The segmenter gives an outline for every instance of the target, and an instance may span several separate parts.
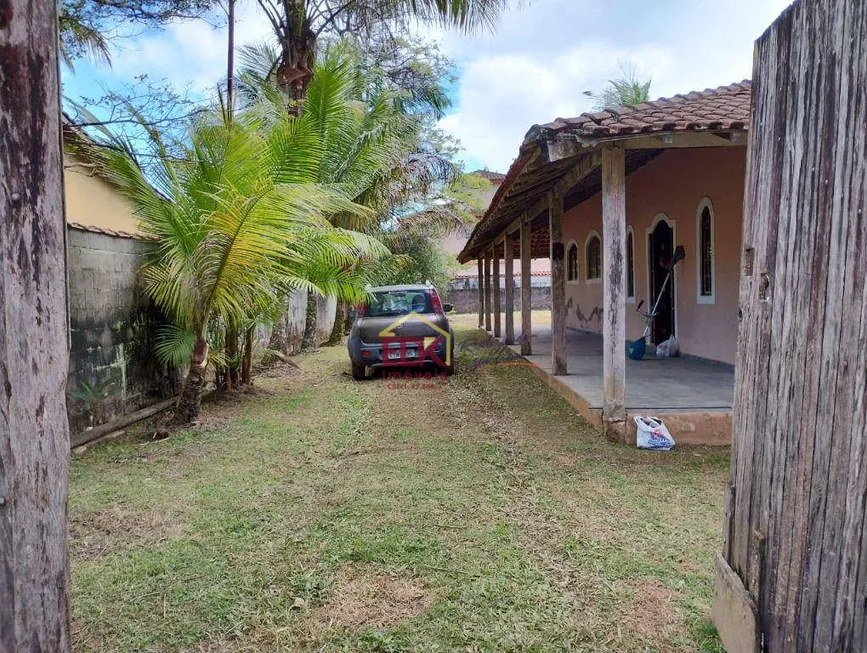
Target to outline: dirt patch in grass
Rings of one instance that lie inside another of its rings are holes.
[[[683,628],[683,618],[672,605],[672,601],[677,595],[675,591],[657,579],[648,578],[630,582],[627,591],[634,593],[634,597],[623,604],[622,621],[627,628],[641,637],[650,640],[664,640],[666,636]]]
[[[153,512],[134,511],[115,506],[95,510],[83,515],[71,522],[70,537],[72,550],[76,559],[82,562],[98,558],[110,550],[115,551],[126,548],[139,547],[180,537],[184,531],[183,525],[171,511]]]
[[[329,630],[354,630],[366,627],[386,628],[420,614],[430,605],[433,597],[415,580],[379,569],[372,565],[348,564],[339,572],[339,579],[330,602],[314,611],[314,620]]]

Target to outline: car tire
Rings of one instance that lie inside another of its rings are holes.
[[[355,365],[354,362],[351,366],[352,370],[352,378],[357,381],[361,381],[366,379],[366,366],[362,365]]]

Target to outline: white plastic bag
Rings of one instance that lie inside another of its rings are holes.
[[[656,346],[656,357],[672,357],[677,356],[679,349],[676,337],[672,336],[669,339]]]
[[[652,416],[644,417],[639,415],[634,417],[636,425],[636,443],[638,448],[655,450],[668,451],[675,445],[675,441],[661,419]]]

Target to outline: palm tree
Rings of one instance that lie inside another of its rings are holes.
[[[492,27],[508,4],[508,0],[257,0],[272,26],[281,51],[279,67],[275,67],[278,82],[290,98],[290,110],[300,115],[302,101],[313,76],[317,53],[317,40],[325,34],[344,36],[349,34],[368,35],[385,30],[390,34],[393,26],[404,32],[411,21],[441,24],[468,32],[485,27]]]
[[[585,91],[585,95],[594,99],[594,107],[597,111],[622,106],[639,104],[650,100],[650,90],[652,79],[640,77],[632,64],[620,63],[620,69],[621,73],[619,77],[609,80],[608,85],[599,92]]]
[[[394,229],[400,222],[404,234],[412,222],[428,231],[434,228],[448,228],[460,221],[451,205],[435,205],[398,219],[397,211],[408,205],[426,203],[434,185],[450,181],[457,174],[454,165],[435,150],[427,151],[420,145],[426,113],[408,113],[406,97],[410,89],[390,89],[379,68],[362,65],[356,43],[343,41],[329,46],[322,54],[307,93],[305,110],[297,121],[311,125],[318,137],[322,159],[308,161],[310,177],[319,183],[337,185],[358,204],[368,207],[372,211],[362,217],[356,214],[336,214],[328,217],[334,226],[359,231],[395,242]],[[244,48],[241,53],[242,64],[238,82],[239,98],[246,111],[280,117],[285,111],[285,98],[272,73],[280,51],[266,45]],[[314,296],[308,303],[304,348],[313,346],[316,312]],[[329,343],[336,344],[343,335],[344,302],[338,302],[337,314]],[[384,262],[378,259],[375,272],[355,262],[352,267],[371,281],[384,278]],[[392,259],[390,274],[407,265],[405,256]],[[274,341],[275,347],[285,340],[277,330]]]
[[[254,115],[241,115],[228,124],[222,116],[193,125],[183,156],[170,156],[159,136],[152,132],[150,145],[159,164],[149,166],[146,176],[130,142],[108,135],[97,155],[106,173],[135,207],[143,231],[158,238],[155,255],[142,269],[145,291],[189,338],[189,370],[178,402],[177,421],[188,424],[197,418],[210,348],[209,327],[242,324],[272,303],[276,287],[304,288],[329,294],[359,297],[358,281],[341,271],[348,261],[385,255],[388,251],[373,238],[334,228],[323,216],[341,213],[364,216],[367,212],[336,186],[312,183],[302,162],[324,156],[308,126],[286,115],[266,126]]]

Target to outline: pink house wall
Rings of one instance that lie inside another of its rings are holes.
[[[738,300],[742,234],[742,209],[745,173],[746,147],[669,150],[626,178],[627,225],[635,232],[635,300],[627,303],[627,336],[630,340],[640,336],[644,327],[643,318],[633,310],[642,299],[649,304],[647,248],[648,231],[660,215],[664,215],[675,230],[675,244],[685,246],[687,258],[676,267],[675,329],[682,353],[734,364],[738,324]],[[571,241],[577,242],[579,255],[579,279],[566,284],[567,326],[588,331],[601,332],[602,282],[587,282],[585,248],[591,230],[601,233],[601,198],[598,194],[564,214],[563,238],[568,248]],[[715,290],[713,303],[700,303],[698,296],[698,257],[697,226],[699,207],[706,198],[713,206],[714,278]]]

